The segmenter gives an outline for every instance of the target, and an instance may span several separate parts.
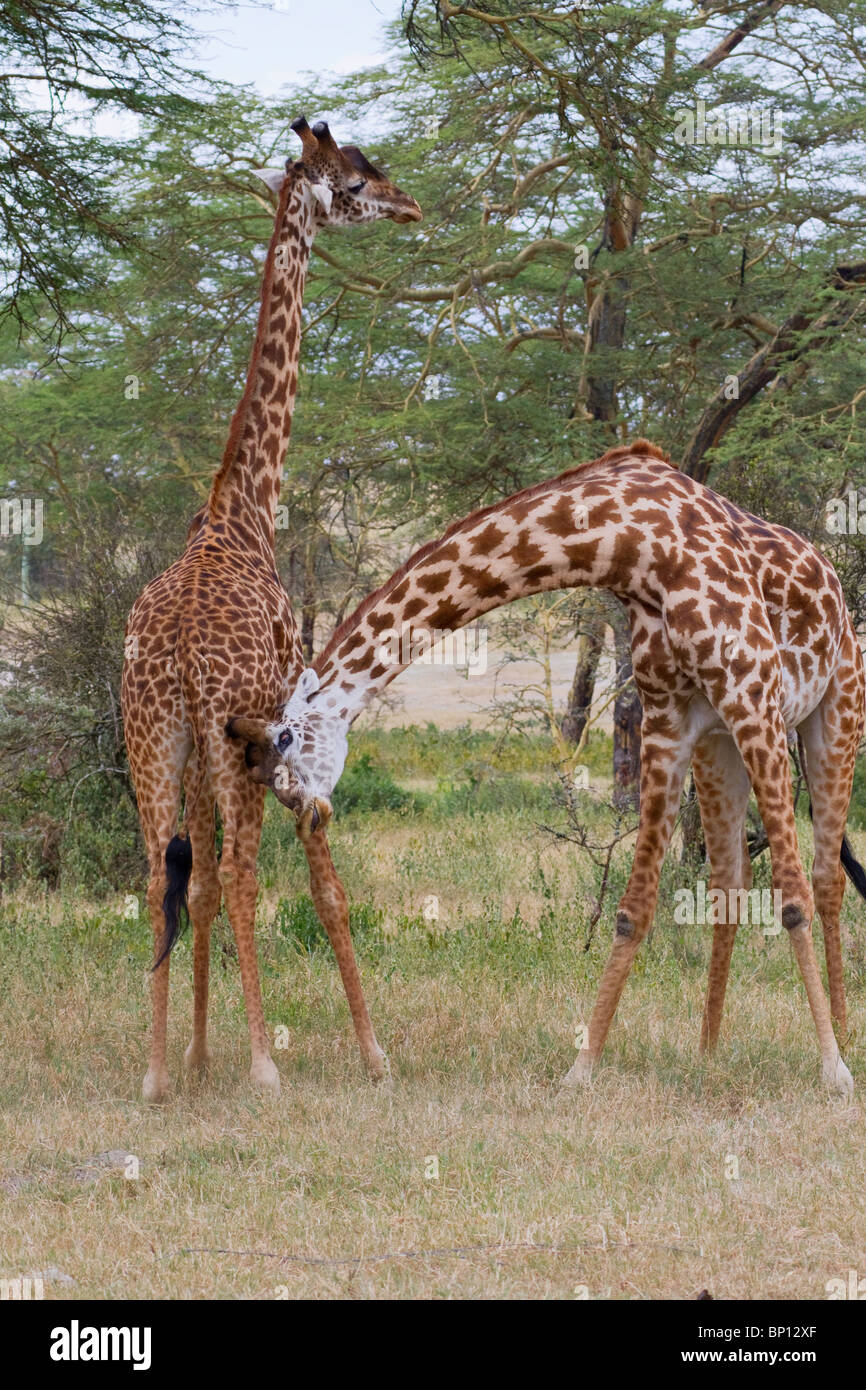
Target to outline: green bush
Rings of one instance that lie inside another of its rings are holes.
[[[322,950],[331,951],[328,937],[320,923],[310,896],[305,893],[292,898],[281,898],[277,906],[274,918],[274,929],[278,937],[303,953],[312,954]],[[350,905],[349,918],[350,931],[358,949],[366,953],[378,947],[382,941],[383,912],[370,902]]]
[[[335,814],[342,815],[352,812],[403,811],[414,813],[422,810],[423,798],[402,788],[394,781],[389,772],[373,762],[370,753],[364,752],[348,765],[334,792],[333,803]]]
[[[523,811],[536,815],[549,815],[556,806],[556,780],[551,771],[548,778],[538,782],[505,774],[496,775],[491,769],[482,765],[471,765],[465,769],[466,780],[440,784],[435,797],[436,812],[449,816],[462,815],[472,816],[501,811]]]
[[[356,758],[369,753],[378,765],[391,774],[403,777],[435,777],[445,769],[461,770],[468,761],[482,761],[502,772],[545,772],[552,766],[552,746],[550,740],[542,736],[505,736],[465,725],[452,729],[441,729],[430,721],[425,726],[412,725],[404,728],[363,730],[351,735],[351,747]],[[597,738],[606,739],[603,734],[592,734],[590,744]],[[610,760],[608,740],[608,765]]]

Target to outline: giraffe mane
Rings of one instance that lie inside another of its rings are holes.
[[[335,630],[326,646],[313,662],[314,669],[321,670],[327,659],[351,629],[365,616],[392,587],[396,587],[408,572],[450,538],[469,529],[518,497],[524,500],[531,500],[549,490],[553,490],[565,481],[599,465],[618,462],[636,455],[642,455],[663,463],[677,471],[678,467],[659,447],[641,437],[630,444],[612,448],[599,457],[582,463],[566,470],[557,476],[543,480],[515,494],[477,510],[451,524],[442,535],[415,550],[382,586],[367,596]]]

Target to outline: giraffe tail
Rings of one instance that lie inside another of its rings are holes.
[[[165,853],[166,889],[163,901],[165,927],[159,955],[152,969],[156,970],[168,956],[189,920],[188,905],[188,892],[192,869],[192,847],[185,824],[200,796],[206,775],[207,765],[206,743],[199,714],[202,681],[207,671],[207,662],[198,657],[182,634],[175,650],[184,699],[197,753],[197,775],[193,786],[187,789],[183,816],[177,833],[168,843]]]
[[[859,894],[866,900],[866,870],[854,856],[847,837],[843,837],[841,852],[841,862],[846,874]]]
[[[847,835],[844,834],[841,847],[840,860],[843,868],[847,876],[858,893],[866,901],[866,870],[855,857]],[[798,731],[797,738],[801,770],[808,790],[808,777],[802,740]],[[813,820],[813,811],[811,797],[809,803],[809,817]]]
[[[165,854],[167,885],[163,901],[165,928],[160,953],[152,969],[156,970],[168,956],[188,920],[187,896],[192,867],[192,851],[188,835],[177,834],[168,844]]]

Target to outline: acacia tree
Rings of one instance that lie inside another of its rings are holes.
[[[863,192],[838,159],[858,147],[863,131],[863,7],[860,3],[791,5],[779,0],[695,10],[675,3],[562,7],[548,0],[535,4],[457,5],[448,0],[409,0],[403,8],[407,34],[422,66],[434,65],[448,55],[474,73],[486,98],[522,86],[528,96],[521,117],[524,130],[548,128],[550,145],[532,167],[519,170],[511,200],[487,206],[489,215],[515,216],[523,192],[551,175],[564,182],[570,167],[590,177],[596,202],[592,248],[581,265],[585,304],[559,299],[525,336],[580,343],[580,366],[572,415],[591,426],[578,437],[609,443],[653,417],[652,433],[679,451],[685,471],[704,482],[716,448],[743,408],[769,386],[807,382],[810,366],[834,337],[860,334],[866,264],[850,260],[853,245],[863,249]],[[613,777],[620,791],[634,785],[638,768],[640,708],[633,685],[618,699]],[[587,634],[565,727],[579,728],[601,641],[598,629]],[[613,622],[620,670],[628,665],[627,633],[622,615]],[[705,401],[687,436],[683,433],[699,392]],[[768,311],[771,297],[789,309],[778,323]],[[743,113],[753,116],[749,140],[740,142]],[[675,283],[677,274],[690,276],[688,291]],[[693,319],[690,333],[676,312]]]
[[[863,482],[861,295],[858,265],[865,258],[860,191],[835,160],[860,137],[853,78],[836,78],[857,38],[854,9],[806,10],[797,62],[818,64],[810,87],[798,75],[777,95],[764,68],[724,89],[734,110],[773,91],[787,131],[781,159],[761,147],[682,145],[673,137],[683,109],[694,111],[696,81],[719,83],[759,30],[709,72],[698,65],[740,13],[707,16],[635,5],[570,17],[549,4],[515,8],[505,31],[465,9],[440,32],[433,4],[414,8],[428,26],[421,69],[398,28],[387,64],[272,101],[225,90],[184,120],[149,120],[111,191],[111,219],[137,228],[134,244],[87,248],[87,290],[65,299],[75,329],[48,370],[34,366],[30,344],[0,335],[0,475],[7,496],[25,491],[46,498],[46,540],[30,557],[35,598],[59,589],[79,631],[90,621],[75,610],[95,588],[75,582],[88,547],[76,545],[77,517],[93,535],[119,531],[115,563],[140,566],[135,583],[182,542],[186,522],[208,488],[248,359],[273,204],[251,170],[295,152],[288,124],[300,111],[328,117],[339,140],[355,140],[420,201],[425,219],[417,228],[359,227],[350,239],[326,232],[316,242],[307,284],[300,386],[277,539],[278,559],[309,648],[415,544],[467,510],[599,452],[613,440],[645,432],[683,459],[694,436],[713,443],[696,451],[734,500],[821,539],[834,553],[852,606],[866,593],[863,538],[826,536],[825,500]],[[624,183],[640,148],[655,152],[631,246],[615,249],[608,189]],[[95,702],[92,728],[111,728],[113,665],[94,683],[84,662],[68,668],[64,696]],[[617,742],[622,800],[628,797],[636,743],[627,719]],[[675,56],[666,100],[648,97],[672,45]],[[571,109],[558,74],[579,89],[580,108]],[[593,682],[584,679],[571,713],[579,716]],[[603,138],[605,112],[617,125],[617,144]],[[14,544],[0,552],[14,581]],[[588,633],[598,606],[594,603],[579,619]],[[763,21],[779,39],[782,12]]]
[[[124,177],[134,139],[94,133],[94,122],[130,117],[135,136],[139,118],[187,123],[201,103],[188,93],[198,90],[203,99],[213,86],[184,59],[197,38],[183,15],[167,0],[10,0],[0,8],[0,316],[10,315],[18,325],[54,338],[71,328],[69,300],[74,293],[93,293],[99,287],[99,249],[131,246],[137,229],[120,213],[112,193],[115,182]],[[200,0],[197,11],[217,8],[222,0]]]

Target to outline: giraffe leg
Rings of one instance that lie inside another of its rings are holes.
[[[663,859],[671,837],[691,750],[679,713],[669,708],[659,711],[645,705],[641,754],[640,821],[631,874],[617,913],[614,943],[604,971],[590,1019],[588,1043],[564,1079],[563,1086],[574,1086],[588,1082],[594,1065],[600,1054],[635,955],[653,920]]]
[[[847,1032],[847,1012],[841,953],[840,916],[846,879],[840,858],[863,719],[859,682],[832,681],[818,708],[800,726],[813,819],[814,855],[812,878],[816,907],[822,922],[832,1015],[838,1035],[844,1039]]]
[[[264,1020],[254,932],[257,883],[255,869],[263,815],[265,789],[248,779],[237,779],[232,783],[230,796],[217,792],[224,829],[222,853],[218,873],[230,922],[237,946],[251,1045],[251,1064],[250,1077],[253,1084],[276,1095],[280,1090],[279,1074],[270,1054]]]
[[[207,1027],[211,926],[220,904],[221,891],[215,846],[214,799],[209,787],[201,786],[196,800],[187,813],[186,822],[192,853],[192,873],[189,895],[189,913],[193,930],[193,973],[194,997],[192,1038],[184,1054],[184,1064],[188,1071],[207,1068],[212,1057],[207,1042]],[[198,780],[193,758],[186,777],[187,792],[196,787]]]
[[[704,737],[695,747],[692,764],[699,800],[702,825],[711,867],[710,889],[721,889],[730,910],[732,890],[751,889],[752,877],[744,820],[750,789],[748,773],[732,738],[727,732],[714,732]],[[733,922],[729,911],[713,922],[713,939],[707,991],[700,1038],[700,1051],[714,1048],[718,1037],[738,919],[736,909]]]
[[[349,927],[348,908],[346,893],[334,867],[324,829],[303,841],[310,872],[311,893],[317,913],[330,939],[341,975],[362,1056],[373,1081],[383,1080],[387,1073],[387,1059],[377,1041],[367,1007],[354,953]]]
[[[146,896],[151,918],[154,941],[154,960],[160,955],[165,931],[163,900],[166,889],[165,854],[169,842],[176,832],[180,800],[180,770],[174,778],[165,777],[159,783],[150,783],[138,793],[139,812],[147,849],[150,873]],[[151,976],[152,1027],[149,1065],[142,1084],[142,1095],[147,1102],[159,1103],[166,1098],[170,1085],[166,1061],[167,1020],[170,956],[166,957]]]
[[[775,699],[769,699],[753,718],[742,724],[734,724],[733,733],[750,776],[770,846],[774,889],[779,892],[782,904],[782,922],[788,931],[806,991],[816,1030],[822,1061],[823,1078],[828,1087],[841,1094],[853,1094],[853,1080],[841,1057],[833,1029],[830,1012],[817,963],[811,929],[814,907],[812,893],[802,865],[796,833],[786,731],[779,706]]]

